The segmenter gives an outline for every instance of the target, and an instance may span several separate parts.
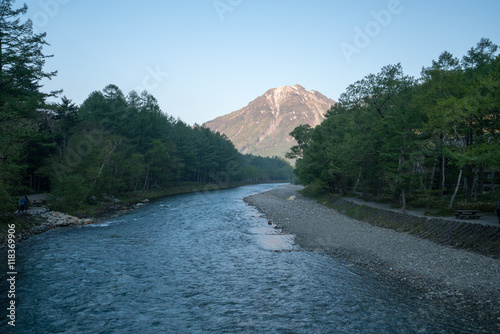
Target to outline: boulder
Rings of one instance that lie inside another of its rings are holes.
[[[89,218],[85,219],[83,221],[84,226],[85,225],[87,225],[96,223],[95,219]]]
[[[76,226],[87,225],[96,223],[96,220],[93,218],[81,218],[58,212],[50,211],[51,212],[44,213],[43,216],[46,217],[45,225],[54,227],[59,226]]]
[[[57,220],[54,224],[56,226],[69,226],[70,224],[70,222],[64,219],[59,219],[61,220]]]

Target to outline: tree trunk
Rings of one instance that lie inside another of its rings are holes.
[[[467,176],[467,172],[465,173],[466,175],[462,178],[464,179],[463,183],[463,187],[466,201],[466,203],[470,203],[471,198],[470,193],[471,195],[470,188],[470,178],[471,177]]]
[[[465,181],[466,191],[466,201],[467,203],[471,203],[472,202],[472,198],[473,186],[474,178],[472,174],[472,168],[471,166],[467,166],[466,169],[466,175],[467,175],[464,181]]]
[[[405,189],[406,188],[402,187],[402,214],[405,215],[406,213],[406,196]]]
[[[147,171],[144,184],[143,189],[144,190],[146,189],[149,179],[149,171],[150,167],[148,164]]]
[[[109,160],[113,152],[121,143],[121,141],[114,146],[105,158],[100,168],[99,172],[97,176],[94,180],[94,183],[96,183],[98,178],[99,178],[105,166]]]
[[[334,181],[328,180],[327,182],[329,189],[329,190],[331,193],[335,193],[335,185]]]
[[[63,143],[62,152],[65,152],[66,150],[66,133],[67,132],[63,131]]]
[[[344,189],[341,177],[339,176],[337,176],[337,182],[340,196],[344,196],[345,195],[344,190]]]
[[[432,190],[433,189],[434,181],[436,166],[437,162],[435,162],[433,166],[432,171],[430,177],[429,184],[430,182],[429,186],[429,190]]]
[[[484,167],[482,167],[479,169],[478,182],[479,182],[478,187],[478,192],[480,196],[484,191]]]
[[[452,206],[460,185],[463,169],[463,167],[460,168],[460,169],[458,178],[454,193],[453,194],[449,204],[448,209],[451,210]]]
[[[354,187],[353,191],[355,194],[360,181],[362,169],[360,167],[360,169],[357,180]]]
[[[477,170],[476,171],[474,174],[474,176],[472,184],[472,192],[473,200],[476,201],[477,199],[479,178],[479,174]]]
[[[421,187],[424,191],[427,190],[427,189],[424,183],[423,177],[424,176],[420,175],[420,183]]]
[[[441,174],[441,183],[440,188],[441,192],[440,194],[441,198],[444,194],[445,186],[445,158],[443,153],[442,157]]]

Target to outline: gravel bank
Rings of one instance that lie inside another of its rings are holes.
[[[245,198],[246,202],[257,207],[262,213],[285,231],[295,235],[297,243],[304,249],[324,251],[343,261],[360,266],[384,278],[392,280],[397,279],[421,290],[422,298],[445,299],[454,304],[473,305],[485,310],[484,316],[500,323],[500,260],[474,253],[441,245],[404,233],[376,226],[350,218],[297,193],[299,186],[287,185],[270,191]]]

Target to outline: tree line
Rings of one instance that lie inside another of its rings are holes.
[[[460,60],[448,52],[444,52],[430,66],[423,68],[419,80],[404,74],[401,64],[384,66],[378,74],[370,74],[350,85],[340,97],[338,103],[328,110],[325,121],[314,129],[306,125],[298,126],[291,134],[298,142],[286,156],[297,159],[295,173],[304,184],[315,185],[322,190],[344,194],[349,192],[361,193],[364,198],[388,198],[406,208],[407,201],[417,205],[445,207],[450,210],[458,198],[467,203],[481,199],[486,190],[493,190],[500,168],[500,58],[497,45],[484,38]],[[494,196],[492,191],[486,193],[491,202]]]
[[[164,113],[153,95],[146,92],[133,91],[126,95],[115,85],[108,85],[101,91],[93,91],[79,107],[66,97],[62,97],[58,103],[48,102],[49,98],[57,97],[61,92],[42,92],[42,80],[54,77],[57,73],[44,71],[45,60],[51,56],[43,54],[43,47],[47,44],[45,34],[34,34],[31,21],[21,22],[20,17],[28,11],[26,5],[19,9],[12,9],[12,1],[2,1],[0,8],[0,213],[10,212],[14,210],[16,196],[34,191],[50,191],[59,205],[76,209],[80,206],[93,203],[103,198],[123,193],[143,190],[162,189],[185,184],[228,184],[238,182],[257,182],[289,180],[293,177],[293,169],[285,160],[277,158],[262,158],[240,154],[226,136],[199,125],[191,126]]]

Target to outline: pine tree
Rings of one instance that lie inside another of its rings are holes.
[[[37,112],[49,95],[54,95],[58,92],[45,94],[40,91],[42,79],[51,79],[57,72],[44,72],[43,67],[48,56],[43,54],[42,49],[46,45],[45,34],[34,34],[30,19],[21,24],[20,16],[27,13],[27,6],[17,9],[12,8],[14,0],[0,0],[0,7],[0,203],[6,203],[10,193],[18,189],[21,175],[26,172],[25,153],[27,144],[37,136],[39,124],[39,116]],[[0,209],[4,211],[12,208],[5,207]]]

